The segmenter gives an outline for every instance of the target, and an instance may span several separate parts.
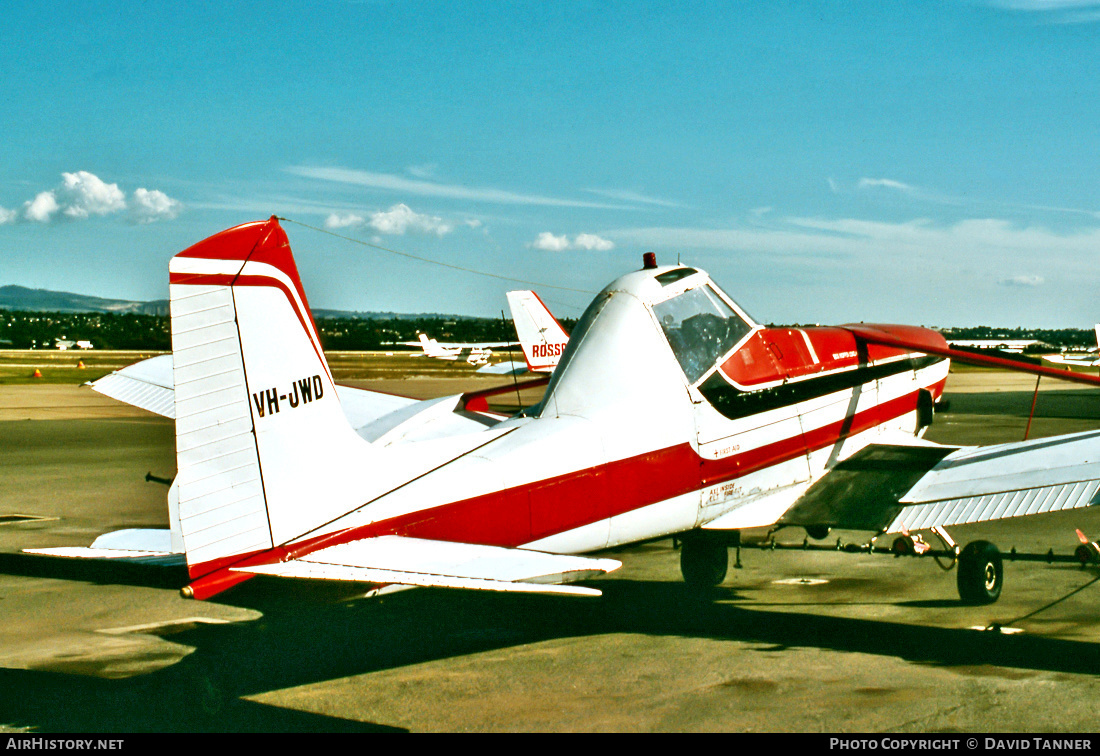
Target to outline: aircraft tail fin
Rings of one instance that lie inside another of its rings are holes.
[[[532,291],[513,291],[507,293],[509,305],[524,355],[530,370],[536,372],[552,372],[557,365],[568,341],[569,337],[538,296]]]
[[[428,337],[425,333],[419,333],[418,338],[422,347],[423,351],[426,356],[440,358],[445,357],[445,352],[439,345],[436,339]]]
[[[371,447],[356,434],[344,416],[285,233],[274,217],[223,231],[181,252],[170,262],[170,295],[174,369],[179,525],[190,574],[194,579],[284,542],[354,507],[351,474]],[[319,496],[315,486],[325,480],[324,496]]]

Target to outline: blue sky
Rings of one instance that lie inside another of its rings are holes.
[[[275,214],[377,246],[363,246],[292,223],[285,224],[313,307],[498,315],[515,283],[421,263],[376,249],[380,247],[530,282],[560,316],[576,317],[595,291],[638,265],[644,250],[704,268],[755,316],[767,322],[900,322],[931,325],[1088,326],[1100,319],[1100,76],[1100,0],[983,0],[730,2],[446,2],[316,0],[278,3],[11,3],[0,19],[0,282],[121,298],[165,298],[169,257],[222,228]]]

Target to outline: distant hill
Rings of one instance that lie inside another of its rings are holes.
[[[364,312],[335,310],[319,308],[311,308],[312,313],[316,319],[335,319],[339,318],[350,319],[377,320],[442,320],[449,321],[472,320],[481,320],[486,319],[473,316],[437,313],[404,313],[373,311]]]
[[[169,315],[169,300],[156,300],[147,302],[109,299],[67,292],[59,292],[42,289],[33,289],[16,285],[0,286],[0,309],[39,312],[85,313],[96,312],[122,314]],[[475,319],[471,316],[433,313],[356,312],[315,308],[313,312],[315,318],[338,318],[376,320],[462,320]]]
[[[42,289],[35,289],[14,285],[0,286],[0,309],[29,311],[78,313],[82,312],[129,313],[156,315],[168,315],[168,300],[159,300],[147,302],[109,299],[66,292],[58,292]]]

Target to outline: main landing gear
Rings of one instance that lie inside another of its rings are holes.
[[[942,542],[941,548],[935,548],[919,533],[911,533],[903,529],[889,547],[876,545],[877,535],[866,543],[842,544],[839,539],[832,545],[811,543],[807,537],[801,544],[777,542],[771,534],[764,540],[741,544],[740,531],[709,531],[699,529],[681,534],[674,539],[681,547],[681,570],[686,584],[697,589],[709,589],[719,585],[726,579],[729,565],[729,548],[736,547],[738,558],[735,566],[740,567],[740,547],[772,550],[835,551],[853,554],[892,554],[896,556],[931,557],[945,570],[955,569],[958,594],[962,603],[970,605],[990,605],[998,600],[1004,589],[1004,560],[1055,563],[1076,563],[1084,566],[1100,564],[1100,541],[1093,541],[1078,529],[1077,536],[1081,544],[1072,555],[1055,555],[1053,548],[1046,553],[1020,553],[1014,548],[1004,556],[990,541],[976,540],[960,548],[942,526],[936,526],[930,529]],[[806,530],[814,539],[827,534],[827,529]]]
[[[708,589],[720,585],[727,576],[729,561],[729,546],[739,546],[740,538],[739,530],[734,532],[708,534],[698,532],[687,535],[682,539],[680,561],[681,571],[685,581],[690,587],[698,589]]]

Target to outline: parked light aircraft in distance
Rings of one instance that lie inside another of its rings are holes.
[[[529,371],[550,373],[555,369],[566,347],[569,337],[539,297],[532,290],[506,292],[507,298],[518,337]]]
[[[512,346],[509,342],[475,343],[461,343],[439,342],[423,333],[418,333],[418,342],[404,342],[404,346],[421,346],[424,356],[449,361],[463,360],[473,365],[483,365],[487,363],[493,349],[506,348]]]
[[[90,549],[40,549],[56,555],[185,560],[190,577],[182,595],[203,600],[257,575],[348,581],[377,591],[424,586],[591,595],[598,589],[568,584],[614,570],[620,562],[583,554],[657,537],[677,536],[684,579],[700,587],[721,583],[742,528],[798,526],[821,538],[833,527],[899,535],[895,543],[921,550],[920,529],[942,534],[953,524],[1087,506],[1098,501],[1100,431],[985,448],[936,446],[922,440],[954,357],[1099,385],[1100,378],[952,351],[936,331],[894,324],[775,329],[757,324],[702,271],[685,265],[662,266],[648,253],[643,268],[616,279],[599,293],[580,318],[540,403],[510,418],[487,412],[482,391],[421,402],[334,384],[285,234],[275,217],[225,230],[179,253],[169,265],[173,349],[171,379],[144,362],[106,377],[96,388],[175,416],[178,473],[168,494],[169,531],[125,530],[100,536]],[[1004,572],[997,547],[979,540],[955,552],[959,593],[966,602],[989,603],[1000,595]]]
[[[1043,359],[1053,363],[1072,366],[1087,367],[1096,367],[1100,366],[1100,324],[1095,324],[1094,329],[1097,340],[1097,347],[1084,353],[1076,353],[1044,355]]]

